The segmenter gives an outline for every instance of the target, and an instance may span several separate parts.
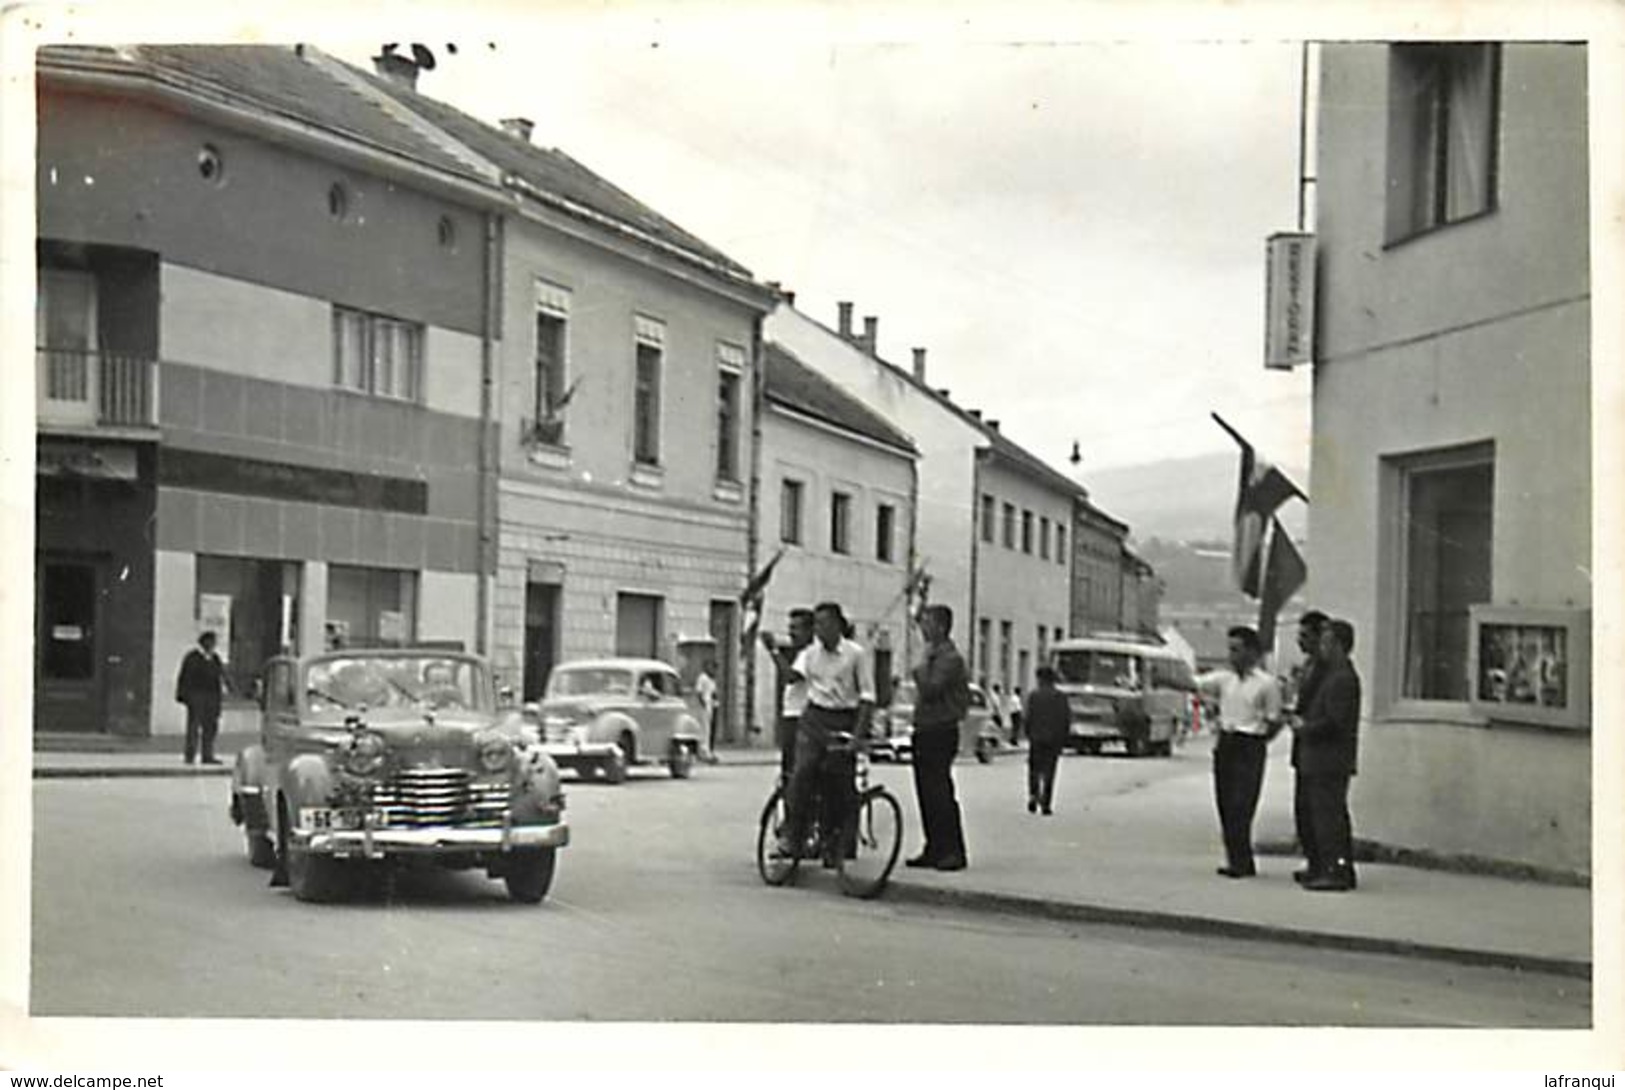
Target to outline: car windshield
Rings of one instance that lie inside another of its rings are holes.
[[[1128,689],[1140,687],[1136,656],[1120,652],[1100,650],[1068,650],[1055,652],[1054,665],[1061,682]]]
[[[550,677],[547,693],[548,697],[597,696],[601,695],[627,697],[633,694],[633,683],[631,671],[621,668],[583,668],[556,669]]]
[[[481,663],[471,659],[427,654],[420,656],[355,654],[321,659],[310,664],[305,673],[304,698],[310,712],[320,715],[365,709],[369,711],[396,710],[418,713],[426,709],[490,713],[492,706],[490,688]]]

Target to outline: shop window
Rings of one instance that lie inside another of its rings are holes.
[[[1492,581],[1494,468],[1492,452],[1484,447],[1470,450],[1398,461],[1404,530],[1402,587],[1403,605],[1401,646],[1405,649],[1400,694],[1407,699],[1462,702],[1468,699],[1469,607],[1491,601]]]
[[[268,559],[199,555],[196,561],[195,636],[208,629],[217,633],[217,647],[235,696],[247,700],[252,694],[252,685],[267,660],[283,653],[298,653],[299,610],[301,571],[300,563]]]
[[[328,577],[327,634],[329,646],[407,646],[415,641],[417,629],[417,573],[413,571],[338,565],[330,565]]]

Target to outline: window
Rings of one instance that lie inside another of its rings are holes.
[[[1023,510],[1021,514],[1021,549],[1023,553],[1030,555],[1033,551],[1034,516],[1030,510]]]
[[[1055,526],[1055,555],[1058,562],[1064,565],[1066,561],[1066,534],[1064,526],[1058,523]]]
[[[625,592],[617,594],[617,605],[615,647],[617,657],[655,658],[659,656],[663,634],[663,615],[664,599],[658,596]]]
[[[1047,645],[1047,628],[1041,624],[1036,627],[1036,637],[1037,659],[1041,666],[1046,661]]]
[[[633,420],[634,428],[633,447],[634,463],[658,467],[660,459],[661,376],[665,328],[663,323],[639,316],[636,320],[636,343]]]
[[[1048,559],[1050,555],[1050,520],[1046,517],[1040,517],[1040,529],[1038,537],[1040,559]]]
[[[1021,649],[1018,654],[1018,669],[1014,684],[1017,689],[1030,687],[1031,653],[1030,649]]]
[[[784,479],[781,484],[780,515],[780,541],[787,544],[802,544],[804,539],[803,532],[803,513],[804,483],[798,480]]]
[[[535,373],[535,439],[558,446],[564,439],[565,410],[573,392],[567,387],[567,340],[570,293],[568,289],[537,280],[536,287],[535,343],[534,361]]]
[[[1015,548],[1015,508],[1013,504],[1005,503],[1002,508],[1003,514],[1003,545],[1007,548]]]
[[[1499,51],[1496,45],[1479,43],[1417,43],[1393,45],[1390,50],[1387,237],[1392,242],[1493,210],[1495,202],[1499,99]]]
[[[1468,451],[1407,460],[1399,465],[1404,516],[1403,635],[1404,658],[1401,695],[1409,699],[1467,701],[1469,606],[1490,601],[1492,584],[1493,491],[1494,481],[1493,454],[1482,446]]]
[[[329,643],[344,646],[410,645],[416,638],[417,573],[412,571],[337,565],[328,568],[327,626]]]
[[[335,385],[358,392],[412,402],[422,401],[423,325],[342,307],[335,306],[333,312]]]
[[[719,383],[718,399],[716,476],[719,480],[737,482],[740,478],[739,455],[739,430],[742,378],[744,359],[743,350],[735,346],[723,344],[718,346]]]
[[[978,636],[976,652],[979,665],[978,676],[985,683],[990,671],[991,623],[989,618],[981,618],[978,622]]]
[[[1053,642],[1060,642],[1065,638],[1063,628],[1057,627],[1053,629]]]
[[[831,496],[830,537],[830,551],[840,554],[850,553],[851,505],[851,495],[835,491]]]
[[[878,504],[876,514],[876,560],[890,564],[894,558],[893,542],[895,517],[895,507],[889,504]]]
[[[987,494],[982,494],[980,498],[981,512],[981,536],[983,542],[991,544],[995,539],[995,502],[992,496]]]

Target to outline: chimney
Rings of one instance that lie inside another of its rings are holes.
[[[950,391],[949,388],[937,388],[936,393],[944,399],[951,399]]]
[[[527,143],[531,141],[534,123],[531,119],[523,117],[503,118],[500,123],[503,130],[507,133]]]
[[[864,331],[862,342],[867,352],[872,355],[877,353],[878,318],[874,316],[865,316],[864,321]]]
[[[913,358],[913,374],[916,380],[923,383],[926,377],[926,349],[922,347],[912,348]]]
[[[786,289],[781,292],[784,302],[789,306],[794,307],[795,304],[796,294],[794,290]]]
[[[979,409],[968,409],[969,415],[979,422],[982,420],[982,411]]]
[[[996,419],[989,419],[985,422],[989,428],[996,433],[1000,431],[1000,421]]]
[[[839,321],[838,326],[838,331],[841,337],[848,340],[852,339],[852,325],[853,303],[848,301],[838,302]]]
[[[410,90],[415,90],[419,68],[417,62],[412,58],[399,55],[394,52],[395,45],[385,45],[379,54],[371,58],[377,74]]]

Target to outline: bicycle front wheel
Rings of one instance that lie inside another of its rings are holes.
[[[781,830],[786,823],[787,816],[785,792],[782,787],[775,790],[765,805],[761,815],[756,848],[756,859],[759,872],[764,881],[771,886],[783,886],[792,880],[798,867],[800,853],[787,857],[778,855],[776,849]]]
[[[843,830],[841,845],[845,850],[838,853],[838,876],[841,889],[848,896],[873,899],[883,891],[900,853],[902,838],[902,810],[896,798],[882,786],[865,791]]]

